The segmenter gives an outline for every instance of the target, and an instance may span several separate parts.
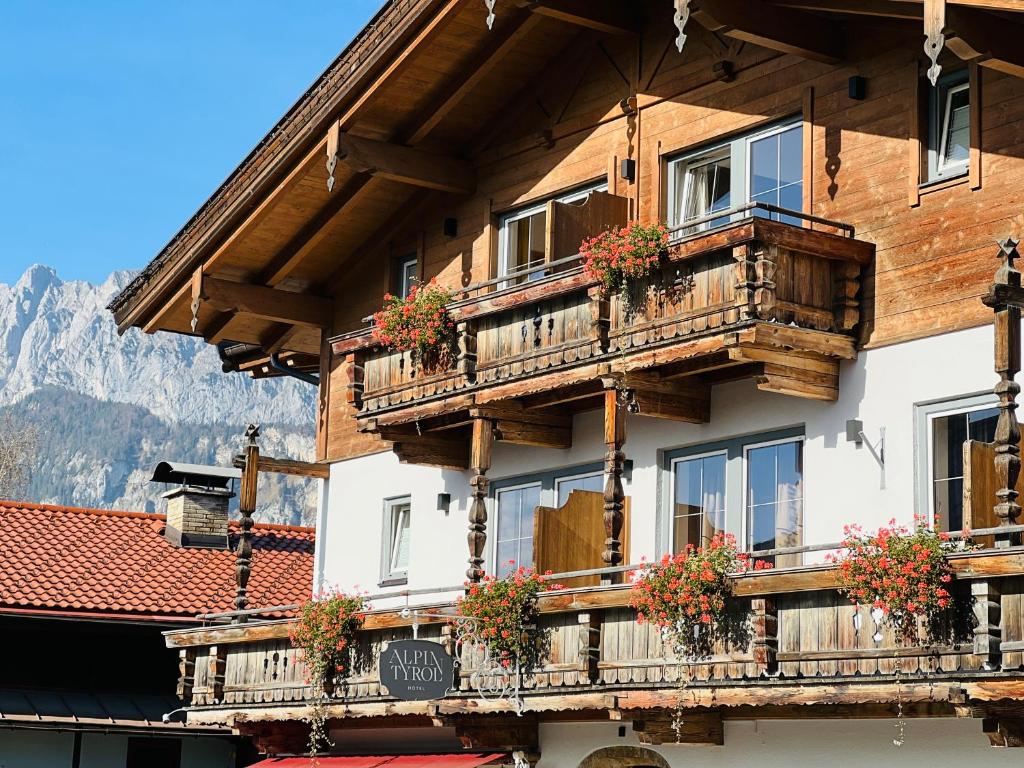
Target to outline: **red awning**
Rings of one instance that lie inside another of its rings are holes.
[[[476,768],[504,756],[504,753],[481,754],[469,754],[458,753],[450,754],[383,756],[350,756],[320,757],[316,762],[324,768]],[[257,763],[249,768],[309,768],[312,760],[308,757],[288,757],[286,758],[270,758]]]

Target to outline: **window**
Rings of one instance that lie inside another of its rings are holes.
[[[584,466],[498,480],[492,482],[495,539],[492,553],[495,573],[503,575],[520,566],[532,567],[534,563],[533,541],[535,509],[539,506],[562,507],[573,490],[603,492],[604,476],[601,463]],[[515,561],[515,565],[510,567],[508,561]]]
[[[725,475],[727,456],[725,451],[705,456],[679,460],[674,467],[674,485],[672,519],[672,538],[674,551],[683,551],[689,546],[700,547],[706,545],[718,533],[725,531],[725,512],[726,480]]]
[[[416,255],[412,255],[398,259],[395,263],[396,264],[394,285],[394,293],[403,298],[407,297],[418,277],[418,263]]]
[[[408,573],[410,553],[411,525],[411,501],[409,497],[402,497],[384,501],[384,529],[382,557],[382,584],[387,585],[405,583]]]
[[[935,88],[929,87],[929,106],[928,181],[938,181],[966,174],[969,169],[970,147],[970,95],[967,70],[962,70],[940,78]]]
[[[544,270],[528,271],[533,267],[541,265],[546,261],[546,248],[547,200],[501,217],[499,240],[499,276],[517,275],[516,280],[510,280],[508,285],[534,280],[544,276]],[[583,202],[592,191],[607,191],[607,184],[602,182],[552,199],[564,203]]]
[[[533,540],[534,514],[536,507],[540,505],[541,487],[540,482],[523,486],[504,489],[496,491],[497,520],[496,555],[496,572],[499,577],[504,576],[521,566],[533,567]]]
[[[964,527],[963,491],[964,474],[963,455],[963,444],[969,440],[993,442],[999,409],[989,406],[977,405],[954,412],[947,411],[934,414],[930,419],[930,464],[931,510],[933,519],[937,519],[940,531],[955,531]]]
[[[746,448],[746,512],[747,548],[754,552],[777,548],[799,546],[803,543],[803,482],[802,450],[803,444],[802,438]]]
[[[688,545],[703,546],[717,533],[728,532],[735,534],[742,548],[752,551],[803,545],[803,428],[792,428],[763,435],[737,438],[667,453],[665,467],[668,471],[671,506],[661,529],[668,548],[675,552],[683,551]],[[798,554],[774,558],[778,566],[800,564],[803,558]]]
[[[803,168],[802,123],[790,121],[751,134],[744,135],[724,144],[671,160],[669,164],[669,220],[672,227],[734,208],[746,202],[761,202],[801,212],[803,203],[802,180]],[[683,232],[687,234],[725,224],[730,220],[724,216],[705,221]],[[800,220],[772,212],[770,218],[794,223]],[[759,211],[757,215],[769,215]]]

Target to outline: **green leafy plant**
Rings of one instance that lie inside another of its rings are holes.
[[[853,525],[844,527],[843,553],[828,556],[830,561],[837,563],[841,591],[855,604],[863,604],[881,610],[901,639],[910,643],[917,638],[919,617],[924,619],[930,633],[933,629],[936,618],[951,605],[952,596],[948,589],[953,576],[945,555],[962,547],[945,533],[937,532],[928,526],[926,518],[916,518],[914,530],[896,524],[895,519],[872,535],[864,533],[860,526]]]
[[[663,224],[643,225],[637,222],[632,222],[623,227],[611,229],[582,242],[579,250],[585,274],[600,282],[605,295],[624,287],[629,280],[636,280],[646,277],[657,267],[669,239],[668,231]]]
[[[298,620],[290,627],[289,638],[293,647],[301,650],[308,672],[307,682],[312,685],[313,703],[310,719],[311,730],[309,740],[310,755],[314,758],[322,744],[330,744],[326,730],[326,695],[339,676],[343,677],[349,669],[352,650],[368,606],[363,596],[334,591],[321,594],[306,602],[300,607]]]
[[[531,631],[537,620],[537,600],[540,593],[563,588],[559,585],[546,582],[530,568],[520,567],[501,579],[487,574],[479,583],[466,582],[467,593],[458,600],[457,615],[472,622],[472,635],[487,648],[492,659],[508,670],[514,667],[529,668],[535,660],[537,652],[536,638]]]
[[[694,657],[708,650],[716,632],[724,631],[728,597],[732,594],[729,574],[772,568],[768,562],[752,559],[746,554],[738,551],[733,535],[719,533],[704,547],[689,546],[681,553],[664,556],[660,562],[647,565],[634,580],[631,593],[631,606],[636,610],[638,623],[649,622],[658,628],[678,657]]]
[[[415,361],[426,370],[442,370],[450,367],[453,359],[456,325],[446,307],[453,301],[453,294],[433,279],[424,285],[414,284],[406,298],[385,294],[383,308],[374,314],[373,338],[388,349],[400,351],[412,351]]]

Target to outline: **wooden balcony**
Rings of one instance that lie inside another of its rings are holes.
[[[1024,547],[952,554],[956,607],[938,644],[904,646],[886,629],[877,644],[869,610],[849,604],[835,589],[835,572],[831,567],[815,566],[736,576],[733,580],[737,620],[732,639],[717,644],[708,657],[680,662],[667,651],[656,629],[637,623],[626,585],[569,589],[543,595],[539,625],[546,647],[540,666],[524,677],[520,694],[525,717],[534,719],[631,719],[643,738],[658,744],[664,718],[680,701],[697,721],[736,717],[892,716],[899,695],[909,716],[963,716],[1006,717],[1024,701]],[[301,655],[289,646],[287,620],[166,632],[166,645],[179,651],[181,662],[179,694],[188,710],[188,722],[227,724],[255,734],[307,716],[310,692]],[[418,637],[436,641],[458,656],[457,679],[446,697],[433,701],[397,701],[379,684],[377,664],[386,642],[413,637],[412,618],[395,611],[372,612],[361,633],[354,673],[329,694],[328,715],[344,727],[373,727],[387,720],[393,724],[470,723],[478,716],[515,713],[510,698],[483,697],[472,685],[479,657],[472,647],[457,647],[445,616],[454,613],[452,604],[424,607]],[[692,738],[709,738],[707,727]]]
[[[858,295],[861,269],[873,259],[874,246],[848,236],[769,220],[748,209],[742,218],[722,227],[676,239],[668,248],[663,268],[641,286],[605,297],[570,258],[547,265],[547,275],[511,287],[497,280],[470,290],[450,308],[458,323],[457,360],[450,369],[424,375],[407,353],[389,351],[375,344],[369,329],[333,338],[332,349],[347,368],[351,399],[362,429],[395,442],[397,451],[409,461],[466,468],[469,460],[468,428],[474,418],[489,417],[497,422],[496,440],[563,447],[572,439],[565,425],[572,412],[601,406],[602,391],[612,387],[628,391],[637,413],[698,423],[709,419],[709,387],[721,381],[753,377],[761,390],[822,400],[837,399],[839,360],[855,357],[855,330],[860,318]]]

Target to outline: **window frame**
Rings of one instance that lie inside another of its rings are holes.
[[[669,506],[668,515],[668,545],[671,552],[677,552],[674,536],[674,524],[677,517],[675,513],[676,501],[676,477],[675,473],[677,465],[685,462],[704,459],[716,456],[725,456],[725,470],[724,474],[725,484],[723,495],[724,510],[723,515],[724,531],[728,533],[730,492],[729,483],[729,466],[730,456],[728,448],[724,446],[713,450],[672,457],[669,462],[670,484],[668,502]]]
[[[488,536],[486,561],[489,565],[492,573],[497,573],[498,533],[499,527],[498,494],[503,491],[514,490],[535,486],[540,486],[539,506],[558,507],[558,482],[577,479],[598,474],[604,475],[604,466],[602,462],[590,462],[585,464],[550,470],[506,477],[491,482],[487,501],[488,505],[489,527],[494,533]]]
[[[970,83],[969,69],[965,68],[947,74],[940,78],[934,87],[929,86],[928,111],[927,162],[925,170],[927,176],[922,185],[928,185],[959,178],[969,175],[970,169],[971,127],[975,119]],[[968,157],[955,163],[946,164],[943,160],[943,150],[949,139],[950,120],[952,116],[950,108],[953,94],[967,90],[969,115],[968,126]]]
[[[747,538],[746,513],[746,448],[762,447],[766,445],[791,442],[798,438],[806,445],[806,427],[802,424],[697,443],[677,448],[663,450],[660,465],[662,479],[659,485],[661,501],[658,505],[658,514],[661,519],[657,521],[656,534],[656,549],[661,554],[671,554],[675,553],[672,526],[674,515],[675,477],[674,466],[678,461],[703,457],[722,452],[726,452],[725,483],[725,532],[733,534],[742,547]],[[803,514],[806,520],[806,502]]]
[[[751,537],[753,532],[751,522],[751,508],[749,496],[749,462],[748,455],[751,450],[791,443],[800,443],[801,461],[801,494],[800,498],[801,506],[801,527],[804,527],[803,521],[805,516],[805,488],[804,481],[805,469],[804,464],[806,437],[804,433],[797,436],[783,437],[756,442],[746,443],[743,448],[743,475],[742,486],[743,490],[742,511],[742,538],[737,537],[740,542],[740,546],[744,551],[753,552]],[[806,542],[802,542],[799,546]]]
[[[916,488],[915,511],[918,516],[924,515],[928,522],[929,527],[934,528],[935,512],[934,487],[934,419],[943,417],[990,409],[998,406],[998,398],[989,391],[923,402],[915,404],[915,454]]]
[[[508,264],[511,241],[511,229],[510,224],[546,211],[549,202],[573,203],[583,200],[593,192],[607,192],[609,187],[606,179],[602,179],[580,185],[560,194],[552,195],[506,212],[499,216],[498,229],[498,249],[496,278],[509,278],[501,283],[501,287],[505,288],[518,284],[514,281],[525,278],[524,282],[528,282],[533,270],[527,269],[514,276],[509,274]],[[543,265],[548,262],[548,255],[545,251],[544,261],[536,267],[536,271],[543,271]]]
[[[409,564],[411,566],[412,538],[411,513],[412,509],[412,497],[408,494],[404,494],[383,499],[382,532],[382,540],[380,564],[380,579],[379,586],[383,587],[403,585],[408,583]],[[394,519],[395,509],[403,505],[407,506],[406,514],[409,521],[409,562],[405,570],[395,570],[394,565],[394,559],[396,552],[396,529]]]
[[[417,279],[418,265],[419,258],[417,253],[414,252],[395,259],[395,278],[393,282],[394,293],[400,298],[405,299]],[[410,280],[408,286],[405,285],[406,281],[407,269],[408,265],[412,265],[414,274]]]
[[[802,142],[807,139],[803,134],[803,116],[798,114],[759,127],[753,130],[738,134],[727,140],[717,140],[683,152],[668,156],[666,160],[666,173],[668,181],[668,188],[666,197],[668,208],[666,219],[670,229],[681,227],[686,221],[678,219],[678,213],[685,201],[685,181],[682,200],[678,186],[679,168],[708,161],[715,155],[727,151],[730,161],[730,209],[750,203],[750,164],[751,146],[753,142],[799,128]],[[714,227],[708,226],[711,222],[687,229],[687,235],[729,225],[752,214],[745,212],[738,214],[732,214],[727,221]],[[801,187],[807,183],[801,167]]]

